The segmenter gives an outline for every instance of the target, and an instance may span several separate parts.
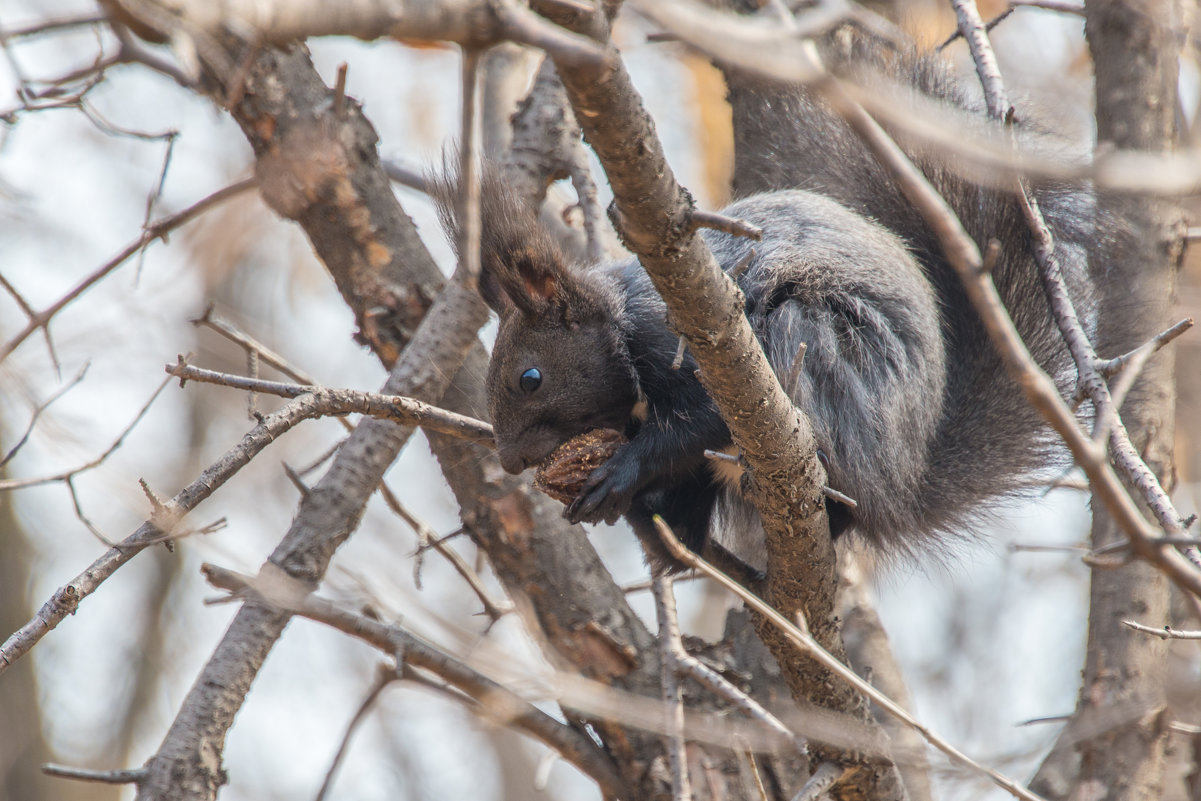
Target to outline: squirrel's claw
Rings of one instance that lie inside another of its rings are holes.
[[[577,497],[566,509],[565,516],[572,523],[586,522],[593,523],[603,521],[611,525],[629,510],[637,485],[637,469],[624,464],[616,456],[597,468],[591,473]]]

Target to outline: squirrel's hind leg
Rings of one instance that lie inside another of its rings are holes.
[[[680,541],[692,551],[700,553],[708,539],[719,487],[715,484],[707,470],[702,469],[694,472],[678,483],[665,487],[657,487],[644,492],[635,498],[625,517],[647,549],[648,561],[653,568],[665,567],[674,572],[680,570],[682,566],[672,558],[662,543],[653,520],[654,516],[660,516]]]

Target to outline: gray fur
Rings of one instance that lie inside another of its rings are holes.
[[[745,196],[724,211],[764,229],[761,243],[709,230],[703,234],[726,271],[751,258],[737,280],[746,298],[746,314],[771,363],[791,397],[809,418],[828,462],[829,484],[859,502],[849,520],[856,535],[889,553],[912,553],[945,536],[970,531],[992,500],[1015,492],[1027,475],[1056,459],[1044,426],[1005,373],[934,233],[846,124],[801,88],[763,85],[743,76],[728,75],[738,154],[735,189]],[[592,427],[625,428],[633,439],[595,473],[567,514],[573,520],[610,520],[625,514],[647,541],[655,539],[649,517],[659,509],[694,527],[692,547],[699,547],[713,495],[699,450],[728,444],[729,433],[686,366],[678,372],[668,368],[675,339],[665,326],[665,307],[636,260],[591,269],[573,265],[487,170],[483,188],[483,292],[502,318],[488,378],[490,407],[503,466],[515,472],[542,460],[557,444]],[[1067,387],[1070,362],[1052,321],[1030,249],[1030,232],[1013,196],[966,181],[941,160],[916,151],[913,158],[952,206],[977,244],[1002,243],[993,279],[1030,351],[1043,368]],[[1056,252],[1079,302],[1087,307],[1089,278],[1084,258],[1091,240],[1120,259],[1124,229],[1113,220],[1099,220],[1091,194],[1074,186],[1041,186],[1038,199],[1056,237]],[[732,487],[719,497],[719,518],[738,536],[719,539],[752,565],[760,534],[755,511]],[[956,106],[966,106],[938,63],[901,55],[876,65],[902,71],[916,88]],[[533,365],[545,374],[536,392],[522,386],[522,375]],[[442,191],[444,219],[454,229],[450,192]],[[705,509],[703,522],[688,514],[694,500]],[[807,347],[802,371],[792,369],[801,345]]]

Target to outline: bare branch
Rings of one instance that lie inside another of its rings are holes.
[[[418,536],[420,543],[414,566],[414,575],[416,587],[421,588],[420,572],[422,561],[422,556],[427,548],[431,548],[444,557],[467,583],[482,603],[485,612],[493,623],[512,610],[511,604],[493,601],[478,573],[470,567],[460,554],[449,546],[448,537],[440,537],[427,525],[410,513],[385,486],[381,484],[381,489],[386,505],[412,529]]]
[[[785,636],[800,651],[823,665],[832,673],[922,736],[929,744],[945,754],[954,762],[985,776],[996,785],[1017,798],[1027,801],[1045,801],[1012,779],[971,759],[919,721],[888,697],[864,680],[820,645],[808,631],[803,631],[758,597],[681,544],[663,521],[656,517],[656,524],[663,542],[674,557],[689,567],[697,570],[732,592]]]
[[[120,433],[105,451],[95,458],[82,465],[54,475],[24,479],[0,479],[0,492],[8,491],[62,481],[69,482],[78,475],[94,468],[106,461],[123,444],[125,439],[147,413],[155,401],[169,382],[169,378],[161,382],[128,425]]]
[[[387,625],[371,618],[346,610],[311,594],[305,585],[268,564],[256,579],[211,565],[202,568],[205,577],[214,586],[246,597],[247,592],[260,602],[289,615],[298,615],[330,626],[373,645],[388,654],[403,654],[404,663],[427,670],[473,698],[489,716],[531,736],[558,752],[568,761],[597,782],[603,792],[614,797],[628,797],[623,784],[608,757],[583,734],[551,718],[502,685],[480,674],[458,659],[413,635],[398,625]]]
[[[1151,635],[1166,640],[1174,639],[1197,640],[1201,640],[1201,631],[1192,631],[1172,629],[1171,627],[1167,626],[1160,628],[1148,626],[1130,620],[1126,620],[1122,623],[1132,630]]]
[[[0,674],[26,653],[43,637],[69,615],[77,610],[81,602],[122,566],[148,545],[158,542],[171,533],[148,521],[115,547],[111,549],[70,582],[57,590],[32,619],[9,637],[0,648]],[[298,398],[276,412],[266,416],[232,448],[169,501],[165,505],[176,522],[209,496],[279,436],[312,414],[312,396]]]
[[[139,0],[123,0],[124,10],[161,33],[185,31],[190,38],[215,37],[227,29],[245,39],[265,43],[283,43],[318,36],[351,36],[365,40],[388,38],[416,41],[448,41],[476,49],[507,40],[528,44],[553,53],[571,63],[595,61],[604,55],[589,38],[567,32],[510,0],[418,0],[399,5],[363,0],[346,0],[333,6],[318,0],[303,0],[214,6],[201,0],[182,0],[174,5],[174,14]],[[212,58],[211,52],[197,54],[225,79],[232,73],[228,64]]]
[[[1166,330],[1157,335],[1153,339],[1136,349],[1120,356],[1097,363],[1097,369],[1103,376],[1111,377],[1120,373],[1144,351],[1156,352],[1190,329],[1195,324],[1192,317],[1181,320]],[[1123,393],[1119,393],[1115,390],[1115,396]]]
[[[50,763],[42,765],[42,772],[48,775],[90,782],[109,784],[136,784],[144,780],[147,772],[144,768],[106,771],[71,767]]]
[[[832,763],[827,762],[819,765],[802,789],[793,799],[793,801],[818,801],[825,797],[826,792],[838,782],[847,771]]]
[[[56,401],[77,385],[83,381],[91,362],[87,362],[70,381],[54,393],[45,401],[37,406],[32,414],[25,430],[18,440],[0,461],[0,469],[11,461],[28,440],[40,416]]]
[[[141,236],[88,276],[57,301],[43,311],[32,314],[27,325],[0,348],[0,363],[32,333],[40,329],[48,330],[49,323],[55,315],[136,253],[157,239],[163,239],[172,231],[219,204],[254,187],[257,182],[253,179],[248,179],[214,192],[181,212],[165,217],[147,227]]]
[[[751,239],[757,241],[762,239],[762,229],[745,221],[730,217],[716,212],[694,209],[691,213],[691,223],[694,228],[708,228],[725,232],[732,235]]]
[[[1089,163],[1075,163],[1059,158],[1049,158],[1032,151],[1015,152],[1006,134],[973,125],[969,119],[939,102],[892,84],[883,75],[868,88],[837,81],[832,82],[839,92],[867,109],[875,118],[931,147],[952,155],[966,167],[972,167],[971,178],[1008,187],[1016,177],[1092,182],[1099,189],[1176,196],[1193,194],[1201,184],[1201,150],[1185,150],[1170,154],[1121,149],[1098,155]],[[803,35],[778,25],[709,9],[689,0],[630,0],[639,12],[697,49],[763,77],[787,83],[809,84],[828,80],[815,54],[808,56],[798,44]],[[807,14],[803,36],[808,36],[823,30],[839,18],[836,10],[822,7],[811,24]]]
[[[166,372],[184,382],[191,380],[222,385],[244,390],[292,398],[308,395],[313,397],[317,416],[359,413],[408,425],[416,425],[490,447],[494,447],[491,425],[481,421],[441,409],[413,398],[350,390],[331,389],[307,385],[291,384],[248,378],[197,368],[182,362],[165,366]]]
[[[29,37],[80,27],[84,27],[104,24],[108,21],[104,15],[96,14],[84,14],[79,16],[48,19],[22,26],[15,27],[0,31],[0,41]]]
[[[686,754],[686,742],[684,732],[684,706],[675,655],[683,650],[675,601],[672,577],[661,572],[652,577],[652,592],[655,602],[660,660],[660,676],[667,750],[674,801],[692,801],[692,792]]]
[[[333,784],[333,780],[348,751],[350,739],[387,686],[400,679],[396,666],[387,666],[381,665],[374,684],[347,726],[341,741],[314,801],[324,801]]]

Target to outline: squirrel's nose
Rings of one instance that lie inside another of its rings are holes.
[[[526,469],[527,464],[516,448],[501,446],[498,449],[498,455],[503,469],[510,474],[518,474]]]

